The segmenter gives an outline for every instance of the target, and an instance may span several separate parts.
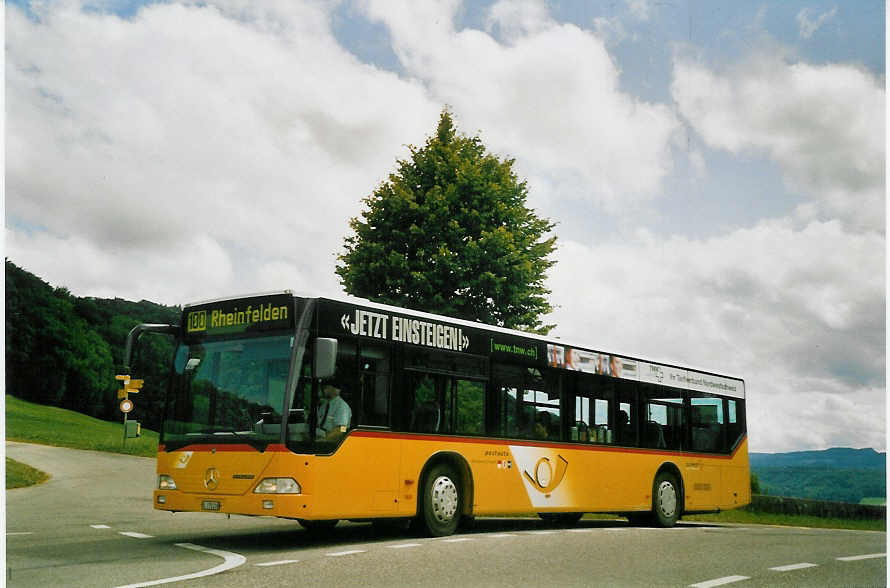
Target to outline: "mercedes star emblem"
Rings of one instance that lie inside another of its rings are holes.
[[[204,476],[204,486],[209,490],[214,490],[218,487],[219,481],[219,473],[217,469],[212,467],[207,469]]]

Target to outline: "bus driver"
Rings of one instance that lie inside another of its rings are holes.
[[[345,433],[351,421],[351,407],[340,397],[340,389],[330,382],[323,386],[323,395],[327,402],[319,406],[318,425],[315,436],[320,439],[336,439],[339,434]]]

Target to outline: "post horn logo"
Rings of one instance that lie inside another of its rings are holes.
[[[204,486],[209,490],[214,490],[218,487],[219,483],[219,473],[217,469],[212,467],[207,469],[204,475]]]
[[[567,469],[568,463],[560,454],[554,468],[549,457],[543,457],[538,460],[534,468],[534,475],[524,470],[525,476],[538,491],[547,494],[551,492],[560,484],[564,477]]]

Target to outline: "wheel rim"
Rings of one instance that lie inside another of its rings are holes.
[[[444,523],[451,521],[454,517],[457,510],[458,500],[458,494],[456,486],[450,478],[446,476],[441,476],[436,478],[432,486],[432,498],[431,502],[433,514],[437,521]]]
[[[665,480],[659,484],[657,493],[658,499],[658,505],[660,510],[665,517],[673,517],[676,511],[677,503],[677,496],[675,486],[670,482]]]

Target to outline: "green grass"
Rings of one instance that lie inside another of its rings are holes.
[[[5,461],[6,475],[6,489],[26,487],[42,483],[49,479],[49,475],[32,467],[7,457]]]
[[[863,520],[832,518],[827,518],[799,515],[789,515],[755,512],[744,509],[736,509],[713,514],[692,515],[684,516],[681,520],[688,521],[727,523],[753,524],[826,528],[863,530],[886,531],[886,520]]]
[[[71,448],[102,451],[152,457],[157,455],[158,433],[143,428],[139,438],[129,439],[123,444],[123,422],[114,423],[90,417],[73,411],[31,403],[6,394],[6,434],[7,440],[19,441]]]

